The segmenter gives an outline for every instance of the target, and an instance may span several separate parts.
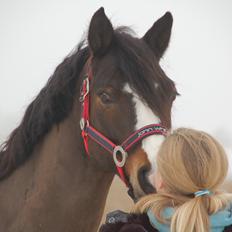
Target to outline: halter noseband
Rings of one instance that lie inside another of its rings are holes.
[[[90,125],[89,121],[90,115],[89,116],[90,100],[90,82],[93,77],[92,70],[88,64],[88,71],[82,83],[82,87],[80,93],[80,99],[79,99],[82,104],[82,113],[80,121],[80,127],[82,132],[82,136],[86,152],[89,156],[88,138],[90,138],[97,143],[106,150],[113,155],[113,159],[117,169],[119,175],[123,182],[128,186],[128,182],[125,175],[123,168],[126,162],[128,155],[127,151],[133,146],[143,139],[151,135],[161,135],[166,136],[167,132],[166,128],[159,124],[151,124],[143,127],[133,133],[120,145],[116,145],[110,140]],[[118,156],[120,153],[122,157],[118,158]]]

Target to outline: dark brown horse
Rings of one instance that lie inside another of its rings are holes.
[[[119,28],[114,30],[102,7],[93,16],[90,24],[88,36],[88,45],[81,43],[76,52],[72,53],[58,66],[46,85],[27,109],[21,123],[12,133],[7,141],[3,145],[0,152],[0,232],[7,232],[65,232],[96,232],[101,218],[109,188],[117,169],[111,154],[92,139],[88,139],[89,156],[86,153],[79,123],[82,116],[83,105],[79,100],[82,84],[87,72],[91,72],[92,77],[90,85],[90,124],[115,144],[120,144],[131,134],[138,129],[149,124],[161,124],[169,129],[171,125],[171,105],[177,94],[174,83],[165,74],[158,63],[169,43],[172,24],[172,14],[167,13],[155,23],[142,39],[135,38],[127,28]],[[151,191],[151,187],[147,179],[148,171],[154,167],[154,158],[156,151],[163,139],[163,135],[152,135],[143,139],[128,151],[128,157],[123,170],[126,174],[126,179],[137,198]],[[145,132],[141,130],[139,136]]]

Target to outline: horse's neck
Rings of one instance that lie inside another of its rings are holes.
[[[103,211],[107,194],[114,175],[101,172],[94,167],[94,166],[83,153],[83,146],[80,141],[79,133],[77,133],[77,125],[73,125],[71,120],[67,120],[58,126],[54,126],[50,133],[46,136],[41,144],[37,146],[31,159],[21,168],[15,172],[9,181],[18,183],[19,187],[15,185],[18,191],[12,194],[17,196],[11,196],[11,198],[21,202],[16,203],[19,207],[17,215],[17,219],[15,222],[15,228],[23,228],[25,232],[30,231],[36,231],[39,224],[41,231],[82,231],[95,232],[100,221]],[[19,175],[24,179],[18,180]],[[20,200],[17,194],[21,196]]]

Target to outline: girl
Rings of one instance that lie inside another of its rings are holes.
[[[147,232],[158,232],[204,232],[209,231],[216,232],[227,231],[232,231],[232,194],[220,192],[219,188],[227,175],[228,165],[227,157],[222,147],[216,140],[206,133],[191,129],[181,128],[176,130],[166,138],[157,155],[157,169],[155,173],[151,178],[157,193],[146,196],[139,201],[135,206],[134,213],[123,217],[123,221],[115,222],[112,217],[100,230],[102,232]]]

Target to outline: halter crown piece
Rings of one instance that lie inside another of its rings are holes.
[[[166,136],[167,132],[166,128],[159,124],[153,124],[145,126],[131,134],[123,143],[119,144],[115,144],[96,129],[90,125],[89,118],[90,120],[90,83],[93,77],[92,70],[90,67],[91,57],[87,63],[87,69],[88,67],[87,73],[84,78],[82,84],[79,101],[81,102],[82,106],[82,111],[81,115],[80,124],[81,132],[85,148],[87,155],[89,155],[88,138],[92,139],[112,155],[119,175],[123,182],[128,186],[128,182],[124,173],[123,166],[125,165],[128,155],[127,151],[133,146],[146,137],[150,135],[161,135]]]
[[[201,190],[194,193],[195,197],[199,197],[205,195],[210,195],[213,193],[207,189],[203,190]]]

